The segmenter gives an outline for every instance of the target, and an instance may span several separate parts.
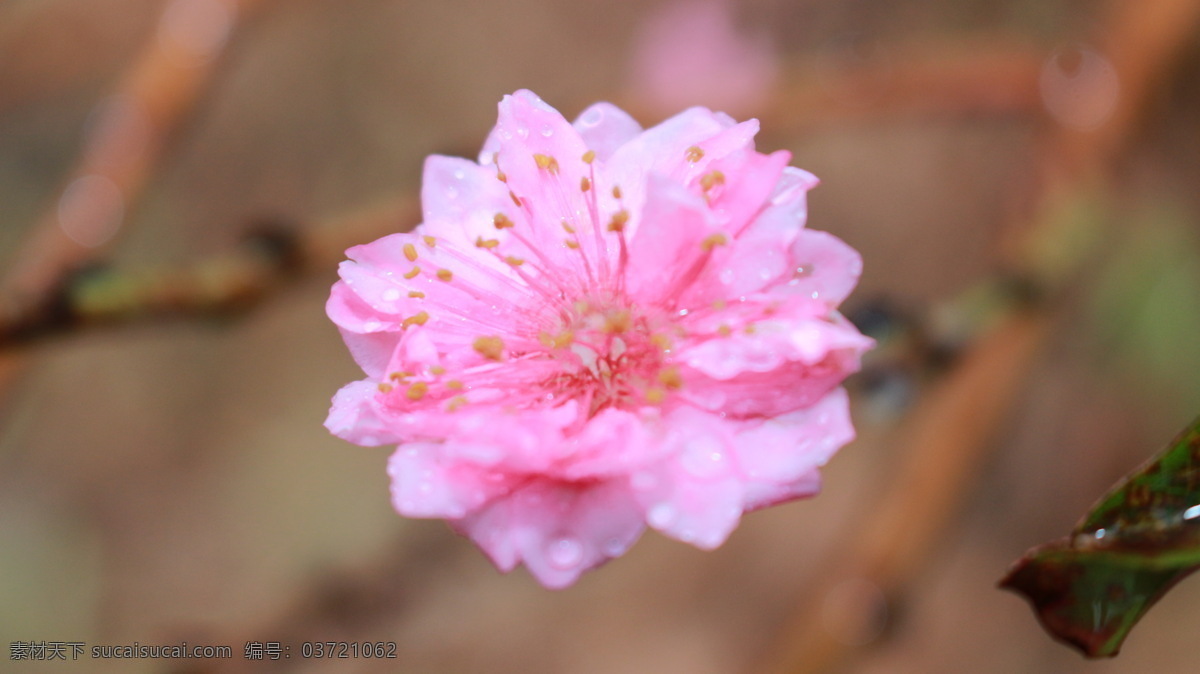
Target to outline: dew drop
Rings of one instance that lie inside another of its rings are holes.
[[[517,132],[517,136],[522,139],[528,138],[529,134],[529,129],[523,126],[522,127],[518,127]]]
[[[1193,505],[1185,510],[1182,515],[1183,520],[1191,520],[1200,517],[1200,505]]]
[[[721,451],[722,447],[718,441],[708,437],[700,437],[689,442],[682,455],[681,460],[684,470],[696,477],[703,478],[711,478],[723,471],[725,458]]]
[[[549,563],[560,570],[567,570],[577,568],[583,560],[583,545],[578,539],[571,537],[563,537],[555,540],[550,543],[546,552]]]
[[[611,557],[616,557],[624,553],[626,548],[625,543],[618,538],[609,538],[603,545],[602,550],[605,555]]]
[[[455,179],[459,180],[463,180],[465,177],[465,172],[461,169],[459,169],[454,171],[453,175]]]
[[[731,285],[734,279],[734,271],[728,268],[722,270],[719,274],[719,279],[721,283],[725,285]]]
[[[677,513],[674,506],[666,502],[662,502],[651,507],[647,515],[648,521],[651,525],[657,528],[667,527],[675,521]]]
[[[544,137],[551,137],[553,134],[553,128],[547,125],[541,129],[541,135]]]
[[[793,279],[800,279],[812,276],[813,272],[813,266],[810,262],[809,264],[801,265],[796,267],[793,273]]]

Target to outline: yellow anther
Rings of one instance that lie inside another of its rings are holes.
[[[732,333],[732,329],[727,325],[720,325],[717,331],[720,336],[725,337],[729,337]]]
[[[757,330],[756,326],[752,324],[747,324],[744,329],[745,334],[751,335],[752,334],[756,334]]]
[[[575,241],[569,239],[565,239],[564,243],[567,247],[573,250],[579,249],[579,244]]]
[[[632,324],[632,318],[630,312],[626,310],[618,310],[605,315],[604,327],[604,331],[610,333],[622,333],[628,330]]]
[[[654,405],[662,404],[666,397],[666,391],[658,387],[649,387],[645,393],[645,399],[647,403]]]
[[[403,275],[405,279],[412,279],[416,277],[421,271],[419,266],[414,266],[411,270]]]
[[[411,372],[403,371],[397,371],[389,374],[389,379],[396,381],[401,382],[413,374]]]
[[[501,212],[494,215],[493,221],[495,228],[501,230],[514,227],[514,222]]]
[[[721,172],[715,170],[705,174],[701,177],[700,184],[703,190],[706,192],[710,190],[715,186],[725,184],[725,175]]]
[[[576,231],[564,218],[561,222],[561,225],[564,230],[565,231],[570,234],[574,234]]]
[[[499,181],[503,183],[507,183],[507,176],[503,171],[497,170],[496,176]]]
[[[389,393],[393,390],[393,385],[386,383],[379,383],[377,387],[378,391],[384,394]]]
[[[414,263],[418,258],[418,254],[415,246],[411,243],[406,243],[403,247],[403,253],[406,259]]]
[[[446,412],[454,412],[468,403],[467,397],[459,395],[452,398],[448,401],[446,408]]]
[[[582,161],[588,164],[590,164],[594,161],[596,154],[594,150],[587,150],[582,156]]]
[[[445,383],[445,387],[449,390],[460,390],[464,388],[464,384],[458,380],[450,380]]]
[[[702,249],[707,252],[712,250],[714,247],[728,244],[728,239],[724,233],[715,233],[705,238],[701,243]]]
[[[727,306],[726,300],[722,299],[718,299],[712,303],[712,309],[719,311],[724,310]]]
[[[672,366],[659,371],[657,376],[658,382],[668,389],[673,390],[681,388],[683,384],[682,378],[679,372],[678,368]]]
[[[406,392],[406,396],[409,400],[416,401],[422,399],[426,394],[428,390],[428,385],[424,382],[415,382],[409,386]]]
[[[608,231],[622,232],[629,219],[629,211],[622,209],[613,215],[611,220],[607,227]]]
[[[663,334],[659,333],[654,333],[650,338],[651,343],[659,349],[663,351],[669,351],[672,345],[670,338]]]
[[[425,298],[425,293],[418,291],[408,291],[408,297],[413,298]]]
[[[685,155],[688,161],[692,163],[697,162],[704,157],[705,153],[700,147],[693,145],[685,150]]]
[[[429,313],[422,311],[414,315],[405,319],[402,323],[402,328],[406,329],[412,325],[423,325],[429,320]]]
[[[431,248],[436,247],[436,237],[428,235],[423,235],[422,239],[427,246]]]
[[[581,177],[580,188],[582,192],[586,192],[590,190],[591,186],[591,180],[587,177]]]
[[[524,260],[518,257],[509,255],[511,256],[506,256],[504,261],[508,264],[514,267],[524,264]]]
[[[544,331],[539,334],[538,338],[540,343],[547,348],[564,348],[569,346],[573,343],[574,337],[574,333],[568,329],[554,335]]]
[[[475,245],[477,248],[490,249],[497,247],[500,243],[498,239],[483,239],[481,236],[476,239]]]
[[[618,199],[618,200],[622,198],[622,192],[619,186],[614,186],[612,189],[612,194],[614,198]]]
[[[473,343],[473,349],[481,355],[490,360],[498,361],[502,359],[502,353],[504,345],[500,337],[496,336],[484,336],[476,339]]]
[[[522,202],[520,200],[514,192],[510,191],[509,195],[514,204],[519,207],[522,206]]]
[[[451,270],[445,269],[440,269],[435,273],[438,279],[444,282],[450,282],[453,278],[453,274]]]
[[[559,171],[559,166],[557,160],[551,156],[543,154],[534,154],[533,157],[539,169],[546,170],[552,174],[557,174]]]
[[[442,366],[438,365],[434,365],[429,368],[429,372],[434,375],[441,375],[446,372],[446,368]]]

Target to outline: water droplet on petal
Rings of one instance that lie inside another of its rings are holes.
[[[681,462],[685,470],[693,476],[701,478],[711,478],[723,472],[725,460],[721,444],[713,438],[707,437],[700,437],[690,441],[685,448],[681,457]]]
[[[605,555],[609,557],[616,557],[622,555],[626,549],[624,542],[617,538],[610,538],[603,545],[602,550]]]
[[[522,139],[526,139],[529,134],[529,129],[523,126],[522,127],[518,127],[517,132],[518,137]]]
[[[675,521],[677,513],[675,507],[669,503],[663,502],[652,506],[647,514],[648,523],[657,528],[667,527]]]
[[[553,135],[553,128],[547,125],[541,129],[541,135],[544,137],[549,137]]]
[[[459,180],[463,180],[465,177],[465,172],[461,169],[459,169],[454,171],[453,175],[455,179]]]
[[[558,569],[567,570],[578,567],[583,560],[583,545],[578,539],[571,537],[563,537],[555,540],[550,543],[546,552],[549,563]]]
[[[722,270],[719,274],[719,279],[721,283],[725,285],[731,285],[734,279],[734,271],[728,268]]]

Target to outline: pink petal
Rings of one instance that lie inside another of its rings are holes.
[[[457,530],[468,536],[487,553],[499,569],[509,571],[522,561],[538,581],[548,588],[559,589],[573,584],[582,573],[624,553],[636,540],[644,529],[641,512],[625,485],[618,481],[569,483],[534,478],[510,495],[495,501],[478,512],[451,523]]]
[[[862,271],[861,256],[852,248],[833,235],[820,231],[806,230],[797,237],[790,250],[791,261],[795,268],[793,275],[776,291],[785,294],[793,294],[818,298],[832,307],[839,305],[850,293],[857,284]]]
[[[653,467],[633,473],[629,481],[645,512],[647,523],[665,534],[704,549],[711,549],[720,545],[736,527],[742,512],[743,489],[741,480],[731,456],[733,446],[732,425],[713,415],[682,406],[664,420],[667,427],[666,435],[661,441],[672,458]]]
[[[330,411],[324,425],[332,434],[359,445],[368,446],[394,445],[404,439],[404,435],[398,432],[392,420],[383,415],[374,401],[379,392],[375,383],[371,381],[359,381],[351,383],[339,390],[333,399]]]
[[[597,103],[584,110],[575,121],[573,125],[589,149],[595,151],[597,160],[606,163],[617,149],[641,133],[642,127],[630,116],[618,107],[608,103]]]

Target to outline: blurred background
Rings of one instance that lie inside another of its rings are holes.
[[[1115,661],[1090,662],[1044,635],[1023,599],[994,587],[1010,563],[1031,546],[1064,535],[1098,496],[1172,437],[1200,408],[1200,3],[1189,0],[755,0],[432,2],[397,0],[6,0],[0,3],[0,449],[0,640],[231,645],[231,661],[6,663],[10,671],[345,671],[579,673],[644,672],[1194,672],[1200,584],[1185,581],[1148,614]],[[623,104],[647,127],[694,103],[762,119],[759,150],[787,149],[823,182],[810,196],[810,227],[833,232],[863,253],[866,273],[844,309],[882,344],[851,385],[860,437],[829,464],[822,496],[749,515],[723,548],[705,553],[650,532],[629,553],[562,592],[545,591],[522,570],[500,576],[478,550],[438,521],[401,520],[389,507],[385,449],[361,449],[333,438],[321,427],[333,392],[360,375],[323,309],[343,249],[414,225],[422,159],[431,152],[474,156],[494,121],[497,101],[527,87],[571,118],[597,99]],[[396,641],[395,661],[301,661],[300,642]],[[244,662],[246,641],[293,644],[288,662]]]

